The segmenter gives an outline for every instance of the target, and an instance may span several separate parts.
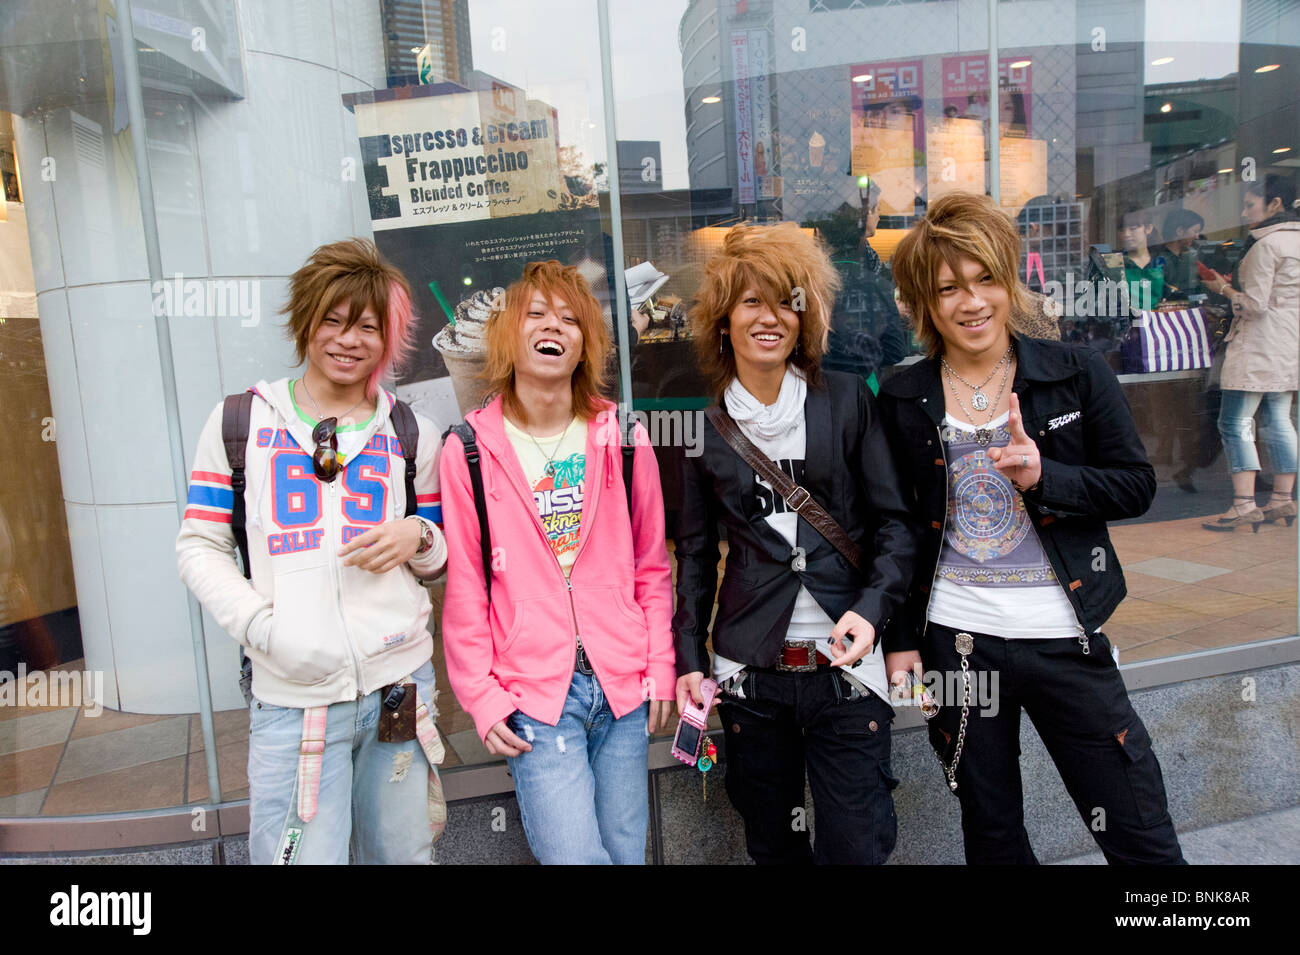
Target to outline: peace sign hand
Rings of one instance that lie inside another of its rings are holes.
[[[1041,458],[1037,447],[1024,430],[1018,396],[1014,392],[1010,396],[1010,405],[1008,425],[1011,441],[1004,447],[996,447],[988,449],[988,455],[995,463],[995,468],[1007,477],[1017,489],[1022,491],[1037,484],[1041,478],[1042,473]]]

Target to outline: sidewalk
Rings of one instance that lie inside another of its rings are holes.
[[[1194,865],[1300,865],[1300,806],[1257,815],[1192,831],[1178,833],[1186,861]],[[1106,865],[1100,851],[1060,860],[1055,864],[1074,865]]]

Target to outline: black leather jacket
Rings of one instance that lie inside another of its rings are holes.
[[[1101,626],[1127,594],[1123,574],[1108,534],[1106,521],[1138,517],[1148,509],[1156,489],[1156,479],[1117,379],[1100,352],[1090,347],[1021,337],[1014,340],[1018,366],[1012,388],[1019,398],[1026,433],[1038,446],[1042,460],[1041,486],[1023,496],[1047,557],[1082,625],[1091,633]],[[891,446],[905,481],[912,486],[923,535],[914,580],[905,605],[887,636],[891,649],[919,648],[931,586],[938,561],[948,500],[947,464],[940,429],[946,409],[938,359],[926,359],[892,376],[881,387],[880,404]]]
[[[765,519],[765,489],[756,483],[754,471],[705,419],[702,454],[682,459],[683,487],[680,516],[675,539],[677,604],[673,622],[679,674],[710,671],[705,646],[717,582],[719,521],[727,529],[728,553],[713,629],[714,650],[747,666],[772,667],[777,661],[801,583],[833,621],[853,609],[881,632],[901,603],[912,575],[917,532],[903,495],[874,400],[861,376],[823,371],[824,388],[809,388],[804,409],[807,435],[805,474],[796,478],[861,548],[864,573],[860,574],[815,530],[800,517],[797,527],[796,544],[806,552],[806,569],[797,573],[792,567],[792,547]]]

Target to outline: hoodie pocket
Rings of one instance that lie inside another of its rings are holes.
[[[431,611],[431,602],[427,592],[403,566],[380,575],[354,567],[341,566],[340,571],[347,603],[347,621],[350,633],[364,659],[373,659],[388,651],[409,645],[425,637],[427,620]]]
[[[640,674],[644,671],[648,655],[648,629],[643,611],[629,602],[620,587],[591,591],[574,591],[579,623],[585,647],[592,648],[597,655],[597,663],[605,668],[606,672],[619,675]]]
[[[493,674],[507,687],[518,681],[535,682],[553,675],[572,671],[576,642],[567,591],[512,601],[510,618],[505,636],[494,644]]]
[[[269,667],[274,674],[289,682],[309,685],[321,682],[350,664],[333,590],[323,582],[321,568],[309,568],[276,576],[270,642],[267,652]]]

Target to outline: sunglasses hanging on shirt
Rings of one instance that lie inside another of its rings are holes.
[[[333,416],[322,420],[313,428],[312,439],[316,445],[312,458],[313,471],[316,477],[323,482],[330,483],[336,478],[341,468],[338,452],[338,440],[336,432],[338,419]]]

